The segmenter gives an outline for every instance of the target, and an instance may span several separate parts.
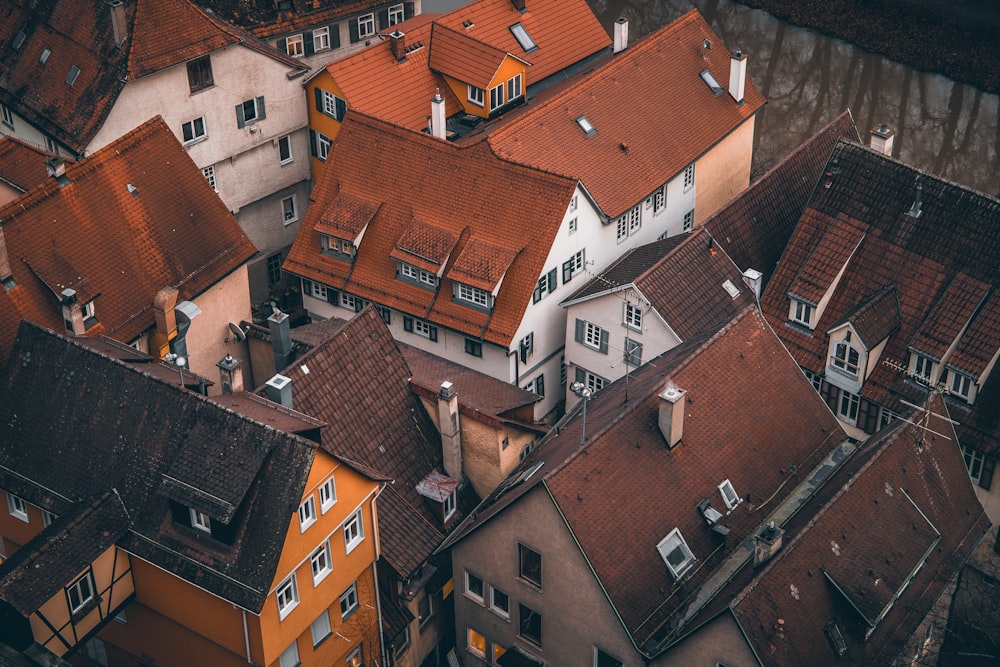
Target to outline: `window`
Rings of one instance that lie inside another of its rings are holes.
[[[311,554],[310,559],[314,587],[318,585],[332,570],[329,542],[327,541],[322,544],[318,549]]]
[[[486,637],[474,629],[470,627],[467,630],[467,643],[469,652],[481,658],[486,659]]]
[[[990,490],[995,464],[994,459],[987,457],[981,452],[965,446],[961,447],[965,462],[971,481],[976,485],[987,490]]]
[[[628,366],[637,367],[642,364],[642,352],[643,346],[641,342],[626,337],[623,352],[623,360]]]
[[[363,518],[360,509],[348,519],[344,525],[344,536],[346,553],[350,553],[364,540]]]
[[[683,220],[682,231],[685,232],[690,232],[693,230],[694,222],[694,211],[693,209],[685,213]]]
[[[277,588],[275,594],[279,616],[279,620],[284,619],[297,605],[299,601],[295,574],[293,573],[290,577],[283,581]]]
[[[509,27],[509,29],[525,52],[529,52],[534,50],[538,47],[520,22],[519,22]]]
[[[519,348],[520,362],[525,363],[529,357],[534,353],[534,336],[533,332],[530,332],[522,338],[519,344]]]
[[[425,593],[418,601],[418,619],[419,627],[423,628],[433,615],[433,596],[429,593]]]
[[[218,192],[217,184],[216,179],[214,165],[212,165],[202,169],[202,173],[214,191]]]
[[[950,393],[968,399],[971,391],[972,379],[968,376],[959,373],[951,369]]]
[[[398,276],[405,280],[434,289],[438,287],[438,275],[404,262],[399,262]]]
[[[589,120],[586,116],[581,116],[576,119],[576,121],[579,127],[585,132],[586,136],[592,136],[596,134],[596,129]]]
[[[323,253],[344,260],[352,262],[357,250],[351,241],[325,235],[321,235],[321,249]]]
[[[416,319],[409,316],[404,316],[404,331],[411,332],[428,339],[436,342],[438,338],[438,334],[437,327],[422,320]]]
[[[342,121],[346,112],[346,101],[327,91],[320,88],[316,88],[316,99],[317,109],[326,115],[338,121]]]
[[[193,508],[189,508],[189,514],[192,527],[202,532],[211,533],[211,519],[207,514]]]
[[[320,508],[321,512],[325,514],[337,501],[337,498],[334,478],[332,477],[319,487]]]
[[[624,663],[616,658],[605,652],[599,648],[595,647],[594,667],[624,667]]]
[[[806,326],[811,326],[811,321],[814,310],[813,306],[799,300],[791,299],[791,307],[790,318],[794,322],[802,324]]]
[[[321,51],[331,49],[330,34],[330,27],[323,27],[313,31],[313,43],[314,51],[318,52]]]
[[[518,544],[518,549],[519,567],[518,572],[520,578],[530,583],[539,588],[542,588],[542,559],[539,553],[522,544]]]
[[[684,540],[679,530],[675,528],[657,545],[657,549],[672,575],[675,579],[679,579],[694,563],[696,559]]]
[[[200,117],[182,124],[182,135],[184,144],[189,145],[203,140],[207,136],[204,117]]]
[[[578,195],[574,195],[571,199],[569,206],[569,212],[575,212],[578,207]]]
[[[504,96],[504,85],[500,84],[490,89],[490,110],[494,111],[503,105],[505,101]]]
[[[317,158],[322,161],[326,161],[333,141],[327,136],[317,132],[315,135],[315,153]]]
[[[727,508],[732,509],[741,502],[739,497],[736,493],[734,488],[729,479],[725,479],[718,487]]]
[[[914,362],[913,373],[919,378],[927,381],[931,380],[933,371],[934,363],[930,358],[919,354],[914,354]]]
[[[519,604],[519,635],[539,646],[542,646],[542,622],[541,615],[532,609],[522,604]]]
[[[583,270],[585,263],[585,249],[579,251],[572,256],[562,265],[562,279],[564,284],[572,280],[575,275]]]
[[[300,660],[296,641],[293,641],[291,645],[279,655],[279,667],[295,667],[300,664]]]
[[[882,408],[880,413],[879,420],[879,424],[878,428],[880,429],[889,424],[893,421],[898,418],[898,415],[889,410]]]
[[[447,521],[456,512],[456,491],[453,491],[444,499],[443,504],[444,520]]]
[[[293,35],[287,38],[286,43],[286,47],[288,55],[296,57],[300,57],[304,55],[304,40],[301,34]]]
[[[637,232],[641,226],[641,206],[635,206],[618,219],[616,227],[616,236],[618,243],[622,242],[629,236]]]
[[[851,344],[851,333],[847,332],[845,339],[839,342],[834,345],[834,352],[831,362],[832,366],[854,377],[858,376],[859,352]]]
[[[605,387],[606,381],[604,378],[582,368],[576,368],[576,381],[583,383],[587,387],[595,394]]]
[[[264,96],[248,99],[235,107],[238,127],[241,128],[266,118]]]
[[[609,333],[597,325],[580,319],[576,319],[575,330],[575,341],[583,344],[603,354],[607,354]]]
[[[507,100],[512,101],[521,97],[523,93],[522,80],[522,75],[519,73],[507,80]]]
[[[533,293],[533,303],[540,301],[545,295],[554,291],[557,286],[557,274],[556,269],[552,269],[548,273],[543,275],[539,280]]]
[[[411,642],[409,630],[409,626],[407,624],[393,639],[391,645],[397,660],[397,665],[401,655],[409,648]]]
[[[74,65],[70,67],[70,68],[67,74],[66,80],[65,80],[68,85],[73,85],[81,72],[81,70],[78,66]]]
[[[568,228],[568,234],[570,235],[574,234],[577,230],[578,226],[578,220],[575,216],[574,218],[570,219],[567,224]]]
[[[327,287],[320,283],[313,281],[303,280],[303,292],[308,295],[324,300],[327,300],[329,295],[329,291]]]
[[[376,29],[375,17],[373,13],[370,13],[357,18],[357,30],[358,38],[361,39],[367,38],[375,35]]]
[[[347,309],[352,310],[355,312],[359,312],[364,306],[364,299],[356,296],[345,293],[341,293],[341,306]]]
[[[626,303],[624,307],[624,324],[630,328],[638,331],[642,331],[642,311],[640,307],[630,303]]]
[[[14,124],[14,117],[12,112],[10,108],[5,105],[0,104],[0,116],[2,116],[2,122],[7,125],[13,128]]]
[[[466,595],[483,605],[485,600],[484,593],[484,584],[482,579],[468,571],[466,571]]]
[[[386,324],[391,324],[392,316],[392,311],[388,307],[377,305],[376,309]]]
[[[490,307],[492,294],[485,290],[462,283],[456,283],[456,297],[460,300],[481,308],[487,309]]]
[[[465,338],[465,352],[471,356],[482,357],[482,342],[469,338]]]
[[[71,614],[75,614],[82,610],[86,604],[92,600],[94,596],[94,585],[89,571],[77,579],[66,588],[66,593]]]
[[[199,91],[210,87],[214,85],[210,56],[205,56],[187,63],[187,71],[190,91],[192,94]]]
[[[281,199],[283,222],[287,225],[297,220],[297,214],[295,196],[291,196]]]
[[[654,213],[657,213],[661,211],[665,208],[666,190],[666,185],[664,185],[654,192],[653,199],[653,203]]]
[[[483,106],[484,96],[484,89],[469,85],[468,85],[468,93],[467,91],[468,100],[477,106]]]
[[[856,423],[860,399],[858,395],[847,391],[842,390],[838,407],[838,416],[852,424]]]
[[[683,185],[685,191],[689,190],[694,184],[695,176],[695,165],[696,164],[692,163],[685,168],[683,174]]]
[[[345,663],[347,667],[362,667],[363,652],[362,654],[363,645],[359,645],[350,653]]]
[[[43,525],[44,527],[48,527],[56,518],[56,517],[53,513],[43,509],[42,511]]]
[[[359,607],[358,601],[356,583],[352,583],[348,589],[341,594],[340,599],[340,607],[342,616],[342,620],[347,620]]]
[[[266,266],[267,277],[269,285],[275,285],[281,281],[281,252],[268,256]]]
[[[10,514],[24,522],[29,522],[28,511],[28,505],[26,501],[14,495],[7,493],[7,500]]]
[[[293,161],[293,158],[291,148],[291,139],[289,135],[286,135],[278,139],[279,161],[282,165],[287,164]]]
[[[388,25],[391,26],[400,23],[404,20],[404,7],[402,3],[388,7]]]
[[[300,526],[300,531],[305,532],[316,520],[315,498],[310,496],[307,500],[300,505],[298,509],[298,515]]]
[[[509,597],[504,591],[491,586],[490,599],[490,608],[491,610],[504,618],[509,618],[509,606],[510,602]]]

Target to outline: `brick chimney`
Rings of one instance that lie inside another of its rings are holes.
[[[276,371],[280,371],[286,368],[291,362],[293,358],[292,351],[292,343],[290,335],[290,322],[288,314],[274,308],[272,313],[267,320],[271,336]]]
[[[870,131],[870,146],[873,150],[888,156],[892,155],[894,136],[894,131],[884,123]]]
[[[441,435],[443,459],[443,466],[447,475],[454,479],[462,479],[462,462],[461,437],[457,394],[451,381],[445,381],[441,385],[437,398],[439,429]]]
[[[76,291],[70,288],[65,288],[61,294],[61,302],[63,315],[66,328],[68,333],[75,336],[84,336],[86,329],[84,323],[82,307],[77,297]]]
[[[406,60],[406,55],[405,34],[396,28],[389,36],[390,42],[390,51],[397,62],[402,62]]]
[[[526,0],[511,0],[512,4],[516,10],[522,13],[526,13]]]
[[[445,139],[447,135],[445,102],[438,88],[431,103],[431,112],[430,131],[433,136],[441,139]]]
[[[626,49],[628,45],[628,31],[629,23],[626,18],[621,17],[615,21],[613,28],[613,53],[616,54]]]
[[[220,370],[220,377],[222,385],[222,390],[224,394],[229,394],[240,393],[244,391],[244,382],[242,369],[240,360],[227,353],[225,357],[216,364]]]
[[[729,86],[729,93],[737,103],[742,104],[744,100],[744,96],[747,66],[747,56],[738,49],[731,56],[731,64]]]
[[[110,5],[111,18],[116,46],[121,46],[127,36],[127,21],[125,13],[125,7],[121,0],[114,0]]]
[[[291,379],[280,374],[276,374],[265,383],[267,398],[273,402],[288,408],[293,408]]]
[[[686,391],[677,387],[673,382],[669,382],[664,392],[659,395],[660,400],[659,405],[658,425],[661,433],[667,442],[669,449],[674,447],[682,440],[685,400]]]
[[[754,537],[754,567],[760,566],[770,560],[780,549],[782,545],[784,530],[776,527],[773,520]]]

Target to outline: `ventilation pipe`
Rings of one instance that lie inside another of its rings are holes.
[[[438,88],[431,103],[431,125],[430,129],[432,136],[442,139],[445,139],[447,135],[446,124],[446,114],[445,103]]]
[[[265,383],[267,398],[273,402],[288,408],[293,408],[291,379],[280,374],[276,374]]]
[[[111,19],[116,46],[121,46],[127,36],[127,23],[124,4],[120,0],[116,0],[110,4]]]
[[[288,314],[274,308],[272,313],[267,320],[271,336],[276,371],[280,371],[286,368],[291,362],[293,358],[292,351],[292,343],[290,335],[290,320]]]

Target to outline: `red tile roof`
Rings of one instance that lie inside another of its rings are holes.
[[[617,217],[713,147],[718,141],[753,116],[764,104],[764,98],[751,81],[746,80],[744,104],[737,104],[727,92],[716,96],[698,75],[707,67],[718,81],[729,81],[730,55],[724,48],[703,52],[702,41],[722,42],[695,9],[646,38],[629,48],[564,91],[532,107],[491,132],[488,140],[499,156],[512,161],[581,180],[606,216]],[[588,137],[576,121],[585,116],[597,131]]]
[[[199,0],[199,5],[210,9],[219,18],[246,29],[259,38],[271,37],[321,25],[366,11],[371,11],[376,4],[369,0],[291,0],[289,10],[279,10],[274,0]]]
[[[807,301],[815,305],[835,286],[835,282],[864,238],[865,232],[864,227],[851,220],[838,220],[836,224],[830,225],[823,236],[813,248],[807,261],[803,264],[799,273],[789,288],[789,294]]]
[[[432,24],[428,61],[428,66],[431,70],[445,74],[459,81],[476,86],[485,90],[493,79],[508,54],[499,49],[484,43],[470,36],[464,31],[455,30],[440,24]]]
[[[330,154],[330,161],[317,180],[303,225],[284,264],[285,270],[448,328],[504,346],[510,346],[575,187],[576,182],[498,160],[484,143],[461,147],[351,111],[347,116]],[[438,294],[398,280],[393,255],[404,237],[409,241],[414,220],[461,238],[452,253]],[[378,207],[351,264],[322,254],[315,230],[322,211],[342,193],[364,197]],[[452,302],[449,275],[470,279],[475,274],[486,284],[504,274],[498,267],[507,268],[491,314]],[[455,264],[468,253],[472,261],[466,271]]]
[[[10,136],[0,137],[0,180],[22,193],[43,182],[48,178],[46,160],[53,155],[27,143]]]
[[[990,285],[960,272],[951,281],[911,340],[910,347],[920,353],[940,361],[957,340],[991,291]]]
[[[82,302],[96,298],[97,331],[127,343],[154,325],[152,307],[155,294],[166,285],[178,287],[181,299],[194,298],[247,261],[257,251],[162,119],[157,116],[77,164],[67,164],[65,188],[53,178],[0,209],[0,222],[16,285],[12,290],[0,289],[0,360],[5,363],[22,316],[60,331],[65,327],[56,295],[66,287],[75,287]]]

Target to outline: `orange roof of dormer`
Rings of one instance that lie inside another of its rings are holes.
[[[518,255],[518,250],[512,247],[502,247],[485,241],[472,238],[460,252],[453,266],[446,275],[448,279],[492,292],[497,288],[514,259]]]
[[[344,239],[353,240],[357,238],[374,217],[379,206],[363,198],[342,190],[338,194],[323,211],[314,227],[316,232]]]
[[[435,226],[414,218],[403,234],[390,254],[393,259],[412,264],[422,269],[438,274],[441,268],[447,261],[459,238],[459,234],[454,231]]]
[[[440,24],[434,23],[431,32],[431,44],[428,64],[430,68],[464,83],[483,89],[488,88],[506,58],[512,56],[502,50],[482,42],[465,33],[454,30]]]

